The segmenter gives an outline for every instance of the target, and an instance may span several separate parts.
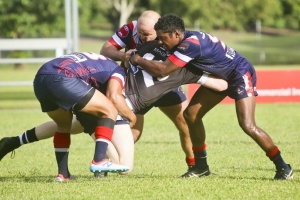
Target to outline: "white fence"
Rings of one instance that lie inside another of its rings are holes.
[[[48,61],[54,58],[54,57],[32,58],[1,58],[1,51],[6,51],[27,50],[54,50],[55,52],[55,57],[61,56],[65,54],[65,50],[69,49],[68,48],[68,42],[66,38],[36,38],[34,39],[0,39],[0,64],[19,63],[43,63]]]

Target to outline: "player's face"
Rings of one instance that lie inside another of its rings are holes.
[[[179,43],[176,33],[165,33],[160,30],[159,30],[155,33],[157,33],[157,36],[159,40],[159,43],[163,45],[163,46],[166,50],[170,50]]]
[[[142,43],[144,43],[155,40],[157,36],[156,35],[156,30],[155,32],[154,28],[142,26],[140,26],[139,28],[138,26],[137,32],[138,36]]]

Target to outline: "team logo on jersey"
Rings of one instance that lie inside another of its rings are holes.
[[[182,43],[178,45],[177,49],[179,49],[181,51],[185,51],[189,46],[190,45],[186,43]]]
[[[238,86],[240,87],[236,87],[238,88],[236,89],[238,94],[241,95],[244,93],[244,87],[242,86]]]
[[[125,25],[119,29],[117,33],[119,37],[123,38],[127,36],[129,33],[129,28]]]

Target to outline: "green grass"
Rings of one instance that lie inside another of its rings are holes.
[[[57,169],[53,149],[53,144],[51,139],[23,146],[16,150],[15,158],[11,159],[9,154],[0,162],[0,199],[109,199],[264,199],[299,199],[299,193],[300,179],[298,175],[300,162],[296,152],[300,152],[299,141],[299,114],[300,104],[258,104],[256,113],[257,124],[271,135],[274,141],[279,147],[285,160],[293,165],[296,174],[293,180],[287,181],[273,181],[274,166],[255,143],[239,129],[237,122],[233,105],[219,105],[210,112],[203,120],[206,125],[208,150],[208,160],[211,170],[219,176],[191,179],[182,179],[177,177],[186,171],[183,151],[181,150],[177,131],[170,121],[157,109],[153,109],[146,115],[144,132],[142,137],[135,147],[135,165],[132,173],[127,176],[122,176],[111,174],[105,179],[95,179],[89,169],[89,165],[93,154],[94,144],[90,137],[82,133],[72,137],[72,143],[70,151],[69,166],[71,173],[77,178],[75,181],[63,184],[53,182]],[[48,117],[37,108],[29,109],[0,109],[0,137],[19,135],[25,130],[48,120]]]

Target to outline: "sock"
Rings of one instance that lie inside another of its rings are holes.
[[[278,148],[279,147],[275,146],[272,151],[266,154],[273,163],[275,164],[277,170],[278,169],[287,168],[288,166],[284,161],[281,155],[281,153]]]
[[[207,154],[206,149],[207,145],[205,144],[202,146],[197,146],[199,147],[193,146],[193,150],[195,158],[195,166],[197,166],[197,168],[202,169],[206,169],[208,168],[207,161]]]
[[[70,134],[68,133],[57,133],[57,131],[54,135],[54,139],[53,139],[55,154],[58,167],[58,174],[61,174],[66,178],[70,177],[70,173],[68,169],[68,161],[69,149],[71,142]]]
[[[190,158],[186,157],[186,159],[185,160],[189,168],[190,167],[195,165],[195,158],[194,157]]]
[[[95,141],[96,139],[95,147],[95,151],[93,160],[96,162],[98,162],[106,158],[106,153],[108,145],[111,140],[113,132],[115,121],[109,118],[101,118],[103,119],[99,119],[97,123],[97,127],[95,129]]]
[[[35,127],[29,130],[26,130],[24,133],[19,136],[20,144],[21,145],[34,142],[37,141],[38,141],[38,140],[35,133]]]

